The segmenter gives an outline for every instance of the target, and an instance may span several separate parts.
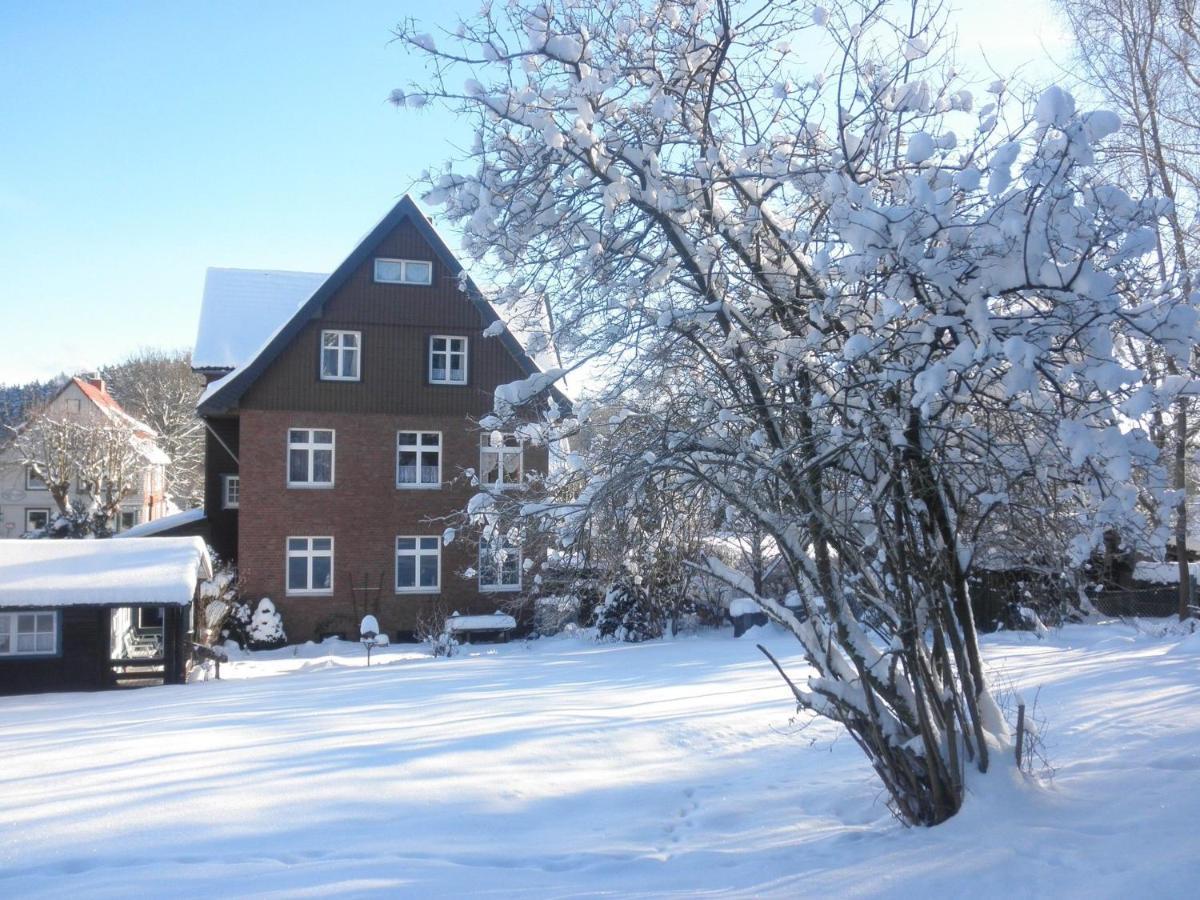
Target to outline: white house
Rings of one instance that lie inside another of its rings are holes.
[[[140,480],[134,492],[122,501],[118,521],[111,524],[118,532],[176,511],[165,495],[164,469],[169,459],[155,442],[157,435],[154,429],[126,413],[106,389],[103,380],[75,378],[69,380],[46,405],[45,414],[55,418],[120,425],[128,428],[137,440],[138,449],[144,460]],[[44,526],[57,510],[48,489],[18,459],[12,436],[0,436],[0,538],[14,538]]]

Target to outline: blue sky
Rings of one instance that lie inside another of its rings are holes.
[[[189,347],[194,336],[205,268],[211,265],[330,271],[424,169],[451,157],[470,137],[452,117],[433,111],[397,111],[385,102],[390,89],[420,78],[421,64],[390,41],[390,28],[406,15],[451,26],[457,11],[472,12],[479,0],[442,0],[435,4],[373,0],[280,2],[9,2],[0,16],[0,291],[0,321],[8,338],[0,351],[0,384],[77,371],[119,359],[142,346]],[[1065,44],[1040,0],[1012,0],[1002,6],[960,0],[967,13],[959,21],[963,58],[985,43],[992,64],[1006,70]]]

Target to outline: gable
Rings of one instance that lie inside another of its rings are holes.
[[[232,411],[293,345],[300,356],[308,354],[315,369],[315,333],[319,333],[317,322],[327,323],[324,327],[361,324],[413,329],[435,326],[462,329],[484,329],[499,317],[468,277],[460,280],[461,265],[407,194],[265,345],[255,357],[208,388],[197,409],[203,415]],[[374,262],[375,258],[428,259],[433,263],[432,285],[379,284],[374,281]],[[509,356],[518,378],[539,371],[536,365],[512,335],[506,331],[496,338],[479,339],[473,343],[496,346]]]

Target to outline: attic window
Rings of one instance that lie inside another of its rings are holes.
[[[376,258],[375,263],[375,282],[382,283],[419,285],[430,285],[432,281],[432,265],[430,261]]]

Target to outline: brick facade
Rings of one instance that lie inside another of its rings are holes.
[[[421,616],[434,612],[490,613],[514,595],[479,591],[476,579],[462,576],[465,569],[478,567],[476,541],[465,534],[442,548],[441,589],[437,594],[395,593],[395,537],[403,535],[440,536],[448,523],[443,519],[463,509],[474,490],[461,471],[479,466],[479,431],[462,416],[447,417],[243,410],[240,431],[241,481],[239,567],[247,598],[270,597],[282,614],[290,641],[313,639],[332,632],[354,637],[362,615],[369,611],[378,616],[381,628],[394,636],[414,631]],[[285,541],[290,535],[334,538],[333,595],[288,597],[285,587]],[[332,428],[335,432],[334,487],[288,488],[285,451],[289,427]],[[442,488],[396,488],[396,435],[403,430],[442,431]],[[545,469],[545,453],[526,451],[525,468]],[[382,591],[354,593],[353,586],[378,586],[382,580]]]

